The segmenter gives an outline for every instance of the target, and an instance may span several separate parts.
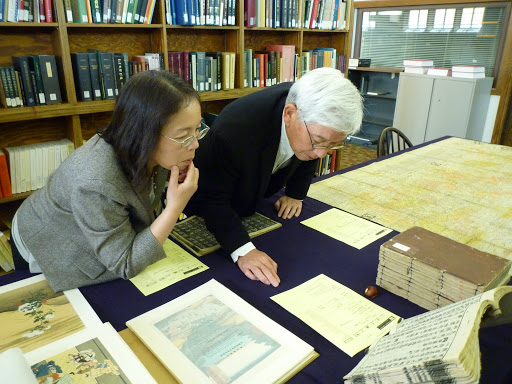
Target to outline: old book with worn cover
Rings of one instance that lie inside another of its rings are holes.
[[[283,383],[315,359],[318,355],[311,346],[263,314],[220,283],[214,280],[210,281],[163,305],[130,320],[126,324],[143,342],[180,383],[229,383],[233,384],[268,383]]]
[[[406,298],[427,309],[432,309],[449,304],[505,284],[509,281],[512,261],[481,251],[420,227],[413,227],[390,239],[381,246],[377,279],[377,284],[394,293]]]
[[[220,246],[212,233],[207,230],[206,225],[203,218],[198,216],[192,216],[176,224],[171,234],[177,241],[197,256],[205,255],[214,251],[220,248]],[[253,215],[242,219],[242,223],[246,229],[250,237],[253,238],[260,235],[280,227],[282,224],[258,213]]]
[[[481,366],[478,333],[480,326],[487,327],[512,322],[512,287],[506,286],[497,288],[452,304],[402,321],[386,335],[371,345],[368,352],[353,370],[344,376],[345,384],[368,383],[479,383]]]

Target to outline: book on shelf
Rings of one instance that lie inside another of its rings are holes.
[[[20,193],[37,189],[42,187],[45,183],[47,178],[67,157],[74,149],[73,143],[67,139],[61,139],[63,140],[12,147],[3,148],[7,158],[9,170],[12,193]]]
[[[403,66],[406,67],[434,67],[434,62],[433,60],[419,59],[404,59],[403,62]]]
[[[450,68],[429,68],[427,71],[428,76],[429,75],[442,76],[451,76],[452,71],[451,70]]]
[[[6,156],[3,150],[0,149],[0,186],[2,193],[2,197],[7,197],[12,196],[12,190],[9,173],[9,169],[8,169]]]
[[[29,106],[36,106],[36,96],[34,88],[32,82],[31,75],[29,65],[29,61],[27,56],[13,56],[12,60],[15,70],[20,74],[21,80],[21,86],[23,87],[24,101],[24,105]]]
[[[478,383],[480,379],[481,362],[478,335],[479,328],[512,322],[512,287],[505,285],[452,304],[402,321],[390,332],[369,347],[369,351],[350,373],[344,376],[345,384],[368,382],[406,383],[411,382],[411,377],[415,378],[413,382],[418,383],[436,382],[443,383]]]
[[[427,309],[433,309],[453,303],[505,284],[510,280],[510,272],[512,261],[481,251],[420,227],[412,227],[381,245],[376,283],[383,288]]]
[[[45,99],[47,104],[53,104],[62,103],[61,93],[59,79],[55,57],[54,55],[37,55],[40,63],[41,72],[43,85],[44,89]]]
[[[197,256],[201,256],[212,252],[220,248],[220,246],[212,233],[207,230],[206,225],[203,218],[199,216],[192,216],[177,223],[174,228],[171,234],[178,242]],[[256,213],[248,217],[242,218],[242,223],[246,229],[250,237],[253,238],[275,229],[280,228],[282,224],[258,213]]]
[[[89,61],[88,53],[71,53],[71,60],[73,71],[74,78],[75,82],[75,88],[78,101],[89,101],[93,99]]]
[[[165,304],[128,321],[127,325],[142,341],[179,382],[189,383],[281,383],[286,381],[315,359],[318,355],[311,346],[257,310],[223,285],[214,280],[210,281]]]

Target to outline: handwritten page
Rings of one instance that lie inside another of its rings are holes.
[[[331,209],[307,220],[302,221],[303,224],[338,240],[356,248],[360,249],[391,232],[392,230],[354,215],[347,213],[335,208]]]
[[[209,267],[202,263],[195,257],[191,255],[173,242],[167,239],[163,246],[167,257],[147,267],[146,269],[130,280],[145,296],[149,295],[186,278],[201,272],[209,268]]]
[[[303,321],[343,351],[352,357],[357,353],[370,345],[391,330],[398,322],[400,318],[325,275],[322,274],[294,288],[270,298]]]

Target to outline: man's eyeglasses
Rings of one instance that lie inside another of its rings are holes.
[[[183,140],[180,141],[162,134],[160,135],[179,144],[182,148],[186,148],[191,145],[194,140],[195,139],[199,140],[203,138],[209,130],[211,128],[208,126],[203,122],[201,122],[201,128],[199,128],[197,133],[194,135],[188,137]]]
[[[342,141],[344,142],[337,144],[328,146],[316,144],[314,143],[309,130],[306,123],[304,119],[303,120],[304,124],[309,136],[311,143],[313,149],[321,149],[334,150],[343,148],[345,145],[345,140]]]

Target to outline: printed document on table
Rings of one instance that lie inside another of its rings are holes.
[[[388,311],[325,275],[322,274],[290,290],[270,298],[303,321],[347,354],[352,357],[357,353],[367,347],[387,333],[398,323],[400,317]]]
[[[175,243],[166,238],[163,247],[167,257],[149,266],[135,277],[129,280],[146,296],[149,295],[186,278],[201,272],[209,268],[195,257],[190,254]]]
[[[307,220],[302,221],[303,224],[338,240],[356,248],[360,249],[391,232],[392,230],[354,215],[347,213],[335,208],[331,209]]]

